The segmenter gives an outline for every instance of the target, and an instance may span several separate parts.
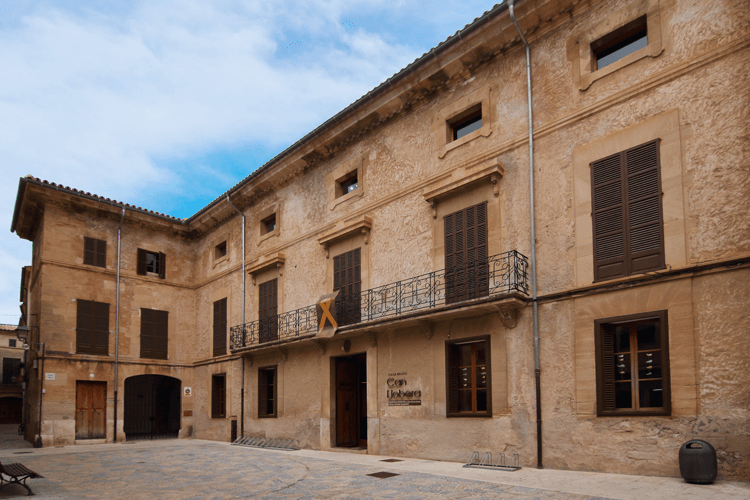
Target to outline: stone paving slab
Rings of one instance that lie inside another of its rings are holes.
[[[0,450],[0,461],[21,463],[46,477],[28,482],[40,499],[223,499],[231,498],[316,500],[321,499],[387,499],[410,500],[436,499],[567,500],[609,500],[623,497],[607,495],[612,490],[590,480],[591,474],[566,471],[538,471],[531,469],[510,473],[462,468],[460,464],[409,459],[394,463],[381,462],[384,457],[303,450],[292,452],[255,449],[208,441],[186,439],[178,440],[35,449]],[[750,487],[741,482],[702,488],[703,497],[695,497],[673,478],[650,478],[651,494],[641,498],[715,498],[750,499]],[[0,499],[26,494],[24,489],[14,485],[0,490]],[[639,476],[600,475],[624,479],[634,485],[645,478]],[[381,479],[366,475],[380,471],[394,472],[397,476]],[[552,478],[545,483],[543,477]]]

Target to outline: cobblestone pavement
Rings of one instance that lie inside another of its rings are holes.
[[[701,487],[684,483],[681,479],[528,469],[513,473],[462,468],[460,464],[409,459],[396,463],[381,462],[386,457],[305,450],[294,452],[262,450],[209,441],[185,439],[176,440],[52,448],[0,450],[0,461],[21,463],[46,477],[28,481],[39,499],[218,499],[241,498],[266,499],[444,499],[561,500],[659,499],[750,499],[750,486],[745,483],[727,483]],[[0,499],[26,494],[23,488],[13,485],[0,490]],[[382,479],[367,475],[384,471],[398,475]]]
[[[32,444],[24,440],[22,436],[18,435],[18,424],[0,424],[0,450],[5,449],[32,448]]]
[[[70,453],[42,454],[36,451],[5,452],[0,459],[17,461],[42,474],[46,478],[30,480],[29,484],[38,498],[83,499],[183,499],[190,500],[240,498],[267,499],[409,499],[499,499],[540,500],[544,499],[589,500],[593,497],[410,472],[397,471],[400,475],[384,479],[367,476],[367,474],[389,470],[388,464],[368,467],[294,455],[288,452],[251,449],[195,440],[191,445],[174,445],[174,441],[155,444],[120,445],[89,452],[78,449]],[[13,484],[0,491],[0,498],[26,492]]]

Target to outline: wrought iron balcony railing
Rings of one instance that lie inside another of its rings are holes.
[[[514,292],[528,293],[528,258],[513,250],[489,258],[421,275],[356,293],[346,295],[340,294],[335,303],[339,326],[344,326],[372,320],[387,318],[482,297],[502,295]],[[316,333],[318,329],[318,321],[315,304],[269,318],[231,327],[231,350],[275,341],[290,340]]]

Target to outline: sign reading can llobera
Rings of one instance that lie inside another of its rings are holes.
[[[389,373],[389,377],[386,382],[387,386],[386,396],[388,400],[388,406],[421,406],[421,391],[418,389],[407,388],[408,383],[405,378],[396,378],[406,376],[407,372],[400,372],[398,373]]]

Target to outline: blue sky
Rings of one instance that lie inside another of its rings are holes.
[[[431,2],[389,0],[263,1],[250,0],[108,1],[43,1],[1,0],[0,5],[0,212],[6,229],[0,232],[0,323],[16,323],[19,317],[18,300],[21,267],[30,264],[31,244],[9,232],[19,178],[27,174],[179,217],[188,217],[291,144],[490,8],[495,3],[471,0]]]

